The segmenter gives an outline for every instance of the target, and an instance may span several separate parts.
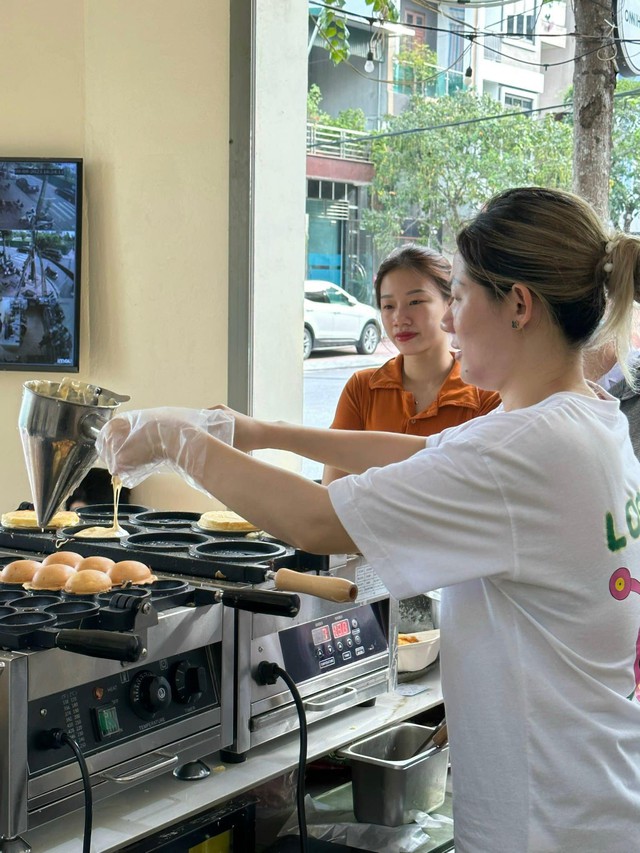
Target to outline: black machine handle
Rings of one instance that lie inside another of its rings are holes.
[[[139,659],[144,649],[143,644],[139,636],[134,634],[115,631],[75,629],[63,629],[58,632],[55,642],[56,646],[61,649],[92,657],[103,658],[125,662],[134,662]]]
[[[298,614],[300,607],[300,600],[297,594],[264,590],[247,589],[229,590],[225,589],[222,593],[221,598],[223,604],[233,608],[258,613],[293,618]]]

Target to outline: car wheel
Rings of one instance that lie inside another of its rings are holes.
[[[380,334],[375,324],[373,323],[368,323],[364,328],[359,341],[356,345],[356,349],[359,354],[365,354],[370,355],[374,353],[377,348],[380,341]]]
[[[310,355],[313,348],[313,336],[311,331],[306,327],[304,328],[303,351],[303,360],[308,359]]]

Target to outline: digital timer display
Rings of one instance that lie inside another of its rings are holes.
[[[312,630],[311,634],[313,643],[317,646],[330,641],[331,637],[330,631],[327,625],[323,625]]]
[[[347,636],[351,633],[348,619],[344,619],[339,621],[332,624],[332,630],[334,638],[337,639]]]

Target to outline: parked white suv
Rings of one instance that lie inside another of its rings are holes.
[[[306,280],[305,284],[304,307],[304,345],[303,356],[306,360],[314,349],[354,345],[359,354],[372,354],[376,350],[381,338],[381,326],[378,311],[374,308],[358,301],[344,290],[331,282],[319,280]]]

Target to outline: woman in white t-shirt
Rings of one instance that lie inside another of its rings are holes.
[[[145,428],[132,430],[129,416],[117,416],[105,427],[98,444],[109,467],[126,481],[140,463],[168,459],[234,511],[293,545],[318,553],[362,552],[398,599],[442,586],[442,673],[451,747],[456,850],[460,853],[626,853],[636,849],[640,797],[640,471],[617,400],[583,378],[581,350],[597,330],[613,343],[624,366],[634,294],[640,293],[640,242],[628,234],[608,234],[590,207],[576,196],[553,190],[526,187],[498,194],[458,236],[450,305],[442,324],[453,336],[465,382],[499,392],[504,404],[494,412],[429,438],[385,433],[313,429],[258,421],[236,414],[235,450],[167,413],[147,419]],[[287,449],[352,473],[327,488],[242,453],[264,447]]]

